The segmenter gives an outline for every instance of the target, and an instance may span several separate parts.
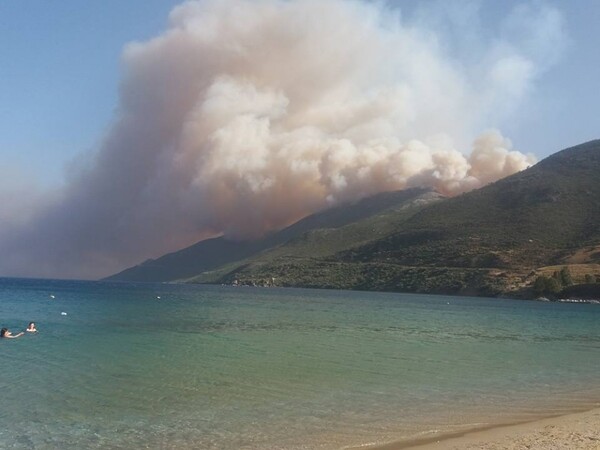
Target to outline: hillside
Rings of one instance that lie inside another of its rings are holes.
[[[354,203],[338,206],[309,216],[278,232],[272,233],[260,240],[245,242],[230,241],[222,237],[204,240],[184,249],[150,260],[106,278],[111,281],[171,281],[189,278],[207,271],[254,256],[265,250],[275,248],[308,232],[319,229],[332,230],[382,214],[386,211],[394,211],[412,204],[421,205],[429,201],[437,200],[440,196],[425,189],[410,189],[405,191],[382,193]]]
[[[531,168],[483,188],[446,201],[424,210],[407,221],[401,230],[389,237],[366,246],[361,246],[339,256],[341,260],[393,261],[398,264],[415,265],[441,265],[456,267],[472,267],[527,268],[559,263],[573,256],[586,246],[597,245],[600,239],[600,141],[593,142],[565,150],[548,158]]]
[[[288,286],[442,293],[448,294],[532,296],[532,284],[538,276],[552,274],[565,265],[570,265],[579,278],[600,277],[600,141],[596,140],[558,152],[526,170],[477,190],[446,200],[433,192],[415,189],[401,192],[383,193],[350,205],[345,205],[310,216],[281,231],[254,242],[238,243],[219,238],[203,241],[183,250],[149,261],[113,276],[111,280],[156,281],[185,280],[189,282]]]
[[[191,281],[294,286],[473,294],[478,295],[520,295],[535,279],[534,269],[550,265],[600,263],[600,141],[592,141],[557,153],[527,170],[475,191],[432,204],[408,215],[398,211],[372,216],[334,230],[316,229],[298,236],[284,244],[255,256],[194,277]]]

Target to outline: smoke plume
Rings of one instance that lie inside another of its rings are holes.
[[[234,239],[250,239],[287,225],[317,210],[379,192],[426,185],[450,196],[476,188],[534,164],[534,158],[513,150],[510,141],[491,128],[515,112],[548,62],[547,48],[541,46],[536,30],[560,40],[561,20],[556,10],[540,6],[516,10],[477,54],[466,57],[450,50],[444,34],[418,20],[412,23],[381,3],[346,0],[205,0],[186,2],[172,10],[167,31],[148,42],[127,44],[122,55],[123,72],[118,113],[97,152],[70,168],[65,188],[19,220],[6,221],[0,233],[1,274],[70,277],[98,277],[207,237],[223,234]],[[538,21],[536,28],[527,27],[529,16]]]

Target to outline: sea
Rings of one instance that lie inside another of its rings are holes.
[[[34,321],[39,331],[16,339],[0,339],[0,449],[346,449],[399,441],[434,438],[443,434],[591,409],[600,406],[600,305],[551,303],[497,299],[348,291],[191,285],[11,279],[0,279],[0,325],[16,333]]]

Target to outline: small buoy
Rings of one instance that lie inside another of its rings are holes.
[[[66,316],[67,316],[67,313],[65,312],[61,312],[61,315]]]
[[[50,295],[50,298],[53,299],[56,297],[54,295]]]

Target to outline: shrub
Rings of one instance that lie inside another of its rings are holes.
[[[565,287],[573,285],[573,281],[570,270],[568,267],[569,266],[565,266],[561,269],[560,274],[560,279],[559,277],[560,284]]]
[[[561,291],[562,288],[560,284],[556,279],[552,278],[550,279],[549,279],[546,285],[546,292],[550,294],[556,294]]]
[[[535,281],[533,286],[533,290],[536,295],[551,294],[556,294],[561,291],[561,286],[557,279],[553,277],[551,279],[543,275],[538,277]]]

